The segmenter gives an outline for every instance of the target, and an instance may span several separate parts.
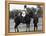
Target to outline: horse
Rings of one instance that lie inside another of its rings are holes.
[[[30,20],[31,22],[30,18],[31,18],[29,13],[25,14],[27,13],[23,12],[22,13],[18,13],[20,14],[15,17],[17,18],[14,18],[15,24],[16,24],[15,27],[15,31],[16,33],[16,28],[19,29],[17,28],[20,23],[24,23],[22,24],[26,23],[26,28],[27,26],[26,31],[27,33],[28,29],[27,29],[28,27],[30,32]]]

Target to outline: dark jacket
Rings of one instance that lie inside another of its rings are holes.
[[[33,22],[35,24],[39,23],[38,22],[38,18],[39,17],[35,16]]]

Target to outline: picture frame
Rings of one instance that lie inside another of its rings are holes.
[[[5,1],[5,34],[6,36],[10,36],[11,34],[11,36],[15,35],[19,35],[28,34],[35,34],[44,33],[45,31],[45,4],[42,2],[30,2],[18,1]],[[10,24],[9,19],[10,21],[9,16],[10,6],[9,5],[11,4],[21,4],[34,5],[40,5],[44,6],[43,10],[43,14],[42,23],[42,32],[10,32],[10,25],[9,27]]]

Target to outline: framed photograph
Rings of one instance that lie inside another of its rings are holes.
[[[42,2],[27,2],[15,1],[6,1],[5,4],[6,5],[5,8],[5,30],[6,36],[9,35],[18,35],[27,34],[31,34],[44,33],[45,31],[45,4]]]

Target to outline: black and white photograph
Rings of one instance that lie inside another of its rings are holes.
[[[10,25],[9,26],[10,32],[42,32],[43,28],[42,30],[42,26],[43,22],[42,23],[43,19],[42,20],[43,16],[43,9],[44,9],[43,5],[34,5],[22,4],[9,4],[9,11],[10,9],[9,14],[9,19]]]

